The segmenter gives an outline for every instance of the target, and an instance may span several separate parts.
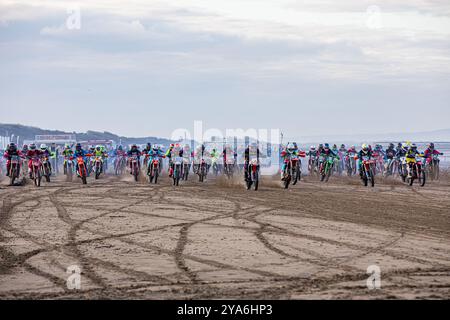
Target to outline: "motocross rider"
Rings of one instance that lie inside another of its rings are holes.
[[[286,172],[285,172],[289,159],[293,156],[299,156],[299,152],[296,143],[288,143],[281,153],[281,157],[283,161],[283,163],[281,171],[281,177],[284,181],[286,177],[285,178]]]
[[[427,148],[424,152],[424,155],[425,159],[431,158],[434,155],[442,155],[444,154],[435,149],[435,147],[434,143],[430,143]]]
[[[258,167],[259,165],[260,150],[256,143],[252,143],[251,145],[247,146],[245,150],[244,151],[244,171],[245,181],[248,181],[248,169],[250,161],[250,155],[253,155],[253,157],[256,153],[256,157],[258,161]]]
[[[11,163],[11,158],[14,156],[23,157],[23,153],[19,150],[18,150],[16,145],[14,143],[10,143],[8,147],[3,156],[6,160],[7,158],[6,169],[6,176],[8,176],[10,175]],[[19,165],[19,169],[20,171],[20,167]]]
[[[93,155],[95,157],[96,157],[100,158],[101,164],[101,169],[100,169],[103,174],[104,159],[106,156],[104,151],[102,147],[103,146],[97,145],[94,150]]]
[[[366,144],[362,144],[362,149],[358,152],[357,157],[359,159],[358,163],[358,167],[361,179],[363,176],[363,159],[365,158],[369,158],[367,159],[371,160],[373,156],[373,152],[370,147]]]
[[[87,153],[84,149],[83,151],[82,147],[80,143],[77,143],[75,147],[74,156],[75,157],[82,157],[84,162],[85,167],[86,165],[86,158],[88,154],[93,154],[91,153]],[[79,174],[79,170],[78,161],[76,164],[76,170],[78,176]]]
[[[28,162],[29,174],[30,180],[32,177],[32,158],[36,157],[40,157],[39,158],[44,154],[42,150],[37,149],[35,144],[33,142],[31,145],[30,143],[29,149],[26,155],[26,156],[29,160]]]
[[[129,158],[132,157],[136,156],[137,157],[137,161],[139,170],[140,170],[140,158],[142,154],[140,150],[138,148],[136,144],[133,144],[131,148],[128,152],[127,154]],[[133,162],[129,161],[130,169],[130,174],[133,174],[132,169],[132,163]]]
[[[417,146],[414,142],[413,144],[411,144],[406,153],[406,162],[408,166],[408,176],[411,177],[412,173],[412,169],[413,165],[416,161],[416,156],[420,156],[423,157],[424,155],[418,151]]]
[[[40,150],[43,152],[43,156],[49,159],[55,154],[51,152],[50,151],[47,145],[45,144],[41,144],[40,146]],[[47,161],[50,173],[52,172],[52,168],[51,161]]]
[[[70,158],[73,157],[74,153],[72,149],[69,144],[65,144],[65,147],[63,151],[62,150],[62,154],[64,157],[64,161],[63,165],[64,169],[64,174],[68,173],[67,172],[66,162],[69,161],[71,161]]]
[[[387,161],[391,161],[395,158],[396,152],[395,147],[393,143],[390,143],[388,147],[385,152],[385,158]]]
[[[160,149],[155,143],[150,151],[148,151],[148,157],[149,157],[147,165],[147,174],[151,173],[150,172],[150,166],[153,160],[158,159],[165,157],[165,156],[161,149]]]

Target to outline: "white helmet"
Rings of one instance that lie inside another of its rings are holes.
[[[45,144],[41,144],[40,147],[41,150],[43,150],[47,149],[47,145]]]
[[[292,143],[288,143],[287,148],[286,146],[287,150],[292,151],[294,151],[296,149],[294,144]]]

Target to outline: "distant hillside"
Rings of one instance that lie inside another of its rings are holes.
[[[34,140],[36,135],[52,135],[69,134],[76,135],[76,139],[79,141],[94,140],[112,140],[116,142],[120,141],[125,145],[134,143],[139,144],[144,144],[148,142],[166,145],[171,143],[172,141],[164,138],[154,137],[124,137],[108,132],[104,132],[88,131],[84,133],[71,132],[67,132],[56,130],[50,130],[16,124],[0,124],[0,136],[9,136],[14,135],[15,137],[19,137],[19,141],[22,142],[25,140]]]

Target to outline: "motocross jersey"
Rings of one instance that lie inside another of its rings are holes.
[[[386,148],[385,157],[386,159],[390,160],[394,159],[394,158],[396,154],[396,150],[393,148],[388,148],[387,150]]]
[[[372,151],[370,149],[367,151],[362,150],[358,152],[358,159],[362,160],[365,157],[369,157],[367,158],[372,159],[373,155]]]
[[[248,163],[250,160],[250,149],[251,148],[247,147],[244,152],[244,158],[246,163]],[[256,152],[256,156],[259,161],[260,152],[259,148],[257,148]],[[252,149],[252,153],[254,153],[253,151]]]
[[[128,154],[129,158],[130,157],[136,156],[138,159],[139,160],[141,155],[143,154],[137,149],[135,150],[129,150],[127,154]]]
[[[37,149],[33,150],[29,150],[26,155],[26,157],[30,159],[34,157],[39,157],[43,155],[44,153],[40,150]]]
[[[287,158],[293,156],[301,157],[305,157],[306,155],[306,153],[297,149],[295,149],[292,153],[290,152],[286,149],[285,149],[281,152],[281,156],[285,161],[286,159]]]
[[[311,150],[307,152],[307,155],[311,157],[314,157],[318,156],[318,151],[316,150],[311,151]]]
[[[104,152],[100,150],[101,151],[95,150],[93,153],[93,154],[95,157],[99,157],[103,158],[105,155],[105,153]]]
[[[405,153],[408,151],[403,148],[398,148],[397,150],[396,157],[399,158],[403,157],[407,154]]]
[[[115,150],[113,153],[113,155],[117,157],[124,156],[126,155],[126,152],[122,150]]]
[[[444,154],[434,149],[427,148],[424,153],[424,157],[426,158],[430,158],[433,155],[442,155]]]
[[[151,158],[163,157],[164,155],[164,154],[161,150],[157,149],[159,150],[151,150],[148,152],[148,156]]]
[[[62,155],[65,157],[69,157],[73,156],[74,153],[72,149],[65,149],[62,151]]]
[[[417,155],[421,156],[422,154],[417,150],[409,149],[406,153],[406,158],[409,159],[413,159],[413,158],[415,159]]]
[[[328,151],[324,149],[323,149],[320,154],[322,156],[326,157],[330,157],[339,158],[338,155],[333,152],[333,150],[329,149]]]
[[[86,151],[82,149],[78,149],[77,151],[77,148],[74,152],[74,156],[77,157],[84,157],[82,158],[86,157],[87,153]]]
[[[12,150],[8,150],[4,153],[3,157],[7,159],[9,162],[13,156],[17,156],[22,157],[23,155],[21,151],[17,150],[13,151]]]

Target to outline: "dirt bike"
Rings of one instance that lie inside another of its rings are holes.
[[[100,175],[103,171],[103,162],[101,156],[95,156],[94,161],[93,169],[94,171],[96,181],[98,178],[99,180]]]
[[[225,161],[224,172],[230,180],[233,177],[234,173],[235,163],[234,159],[228,159]]]
[[[341,176],[344,169],[344,164],[343,162],[344,160],[341,152],[338,152],[338,157],[334,159],[334,164],[333,171],[337,173],[340,177]]]
[[[217,158],[213,158],[211,159],[212,165],[213,173],[216,177],[218,175],[219,171],[219,167],[217,162],[218,162]]]
[[[406,182],[407,174],[408,176],[408,171],[406,162],[406,158],[407,157],[403,156],[399,158],[398,163],[398,172],[403,182]]]
[[[183,165],[182,172],[183,172],[182,176],[182,180],[187,181],[190,169],[190,162],[188,158],[183,158]]]
[[[255,191],[258,190],[259,184],[259,164],[257,159],[251,159],[249,162],[247,172],[247,179],[246,183],[247,187],[247,190],[250,190],[253,185]]]
[[[288,189],[291,180],[293,185],[296,185],[299,180],[300,182],[301,176],[301,161],[297,155],[293,155],[286,159],[285,162],[285,167],[283,176],[284,188]]]
[[[66,156],[64,158],[63,168],[64,170],[64,174],[65,176],[66,174],[68,181],[72,181],[73,171],[74,164],[73,159],[74,159],[71,155],[70,157]]]
[[[118,156],[117,156],[114,161],[114,169],[115,175],[122,175],[124,170],[125,170],[126,164],[126,160],[124,156],[122,155]]]
[[[87,159],[87,169],[86,167],[87,173],[88,178],[93,171],[94,165],[94,159],[96,159],[91,156],[90,155]]]
[[[383,174],[385,166],[384,157],[382,153],[378,153],[377,155],[376,153],[375,168],[375,174],[379,174],[377,173]]]
[[[356,165],[355,154],[350,153],[345,156],[345,166],[347,171],[347,175],[350,176],[356,174]]]
[[[143,153],[144,156],[143,165],[144,168],[148,167],[149,156],[148,153]]]
[[[364,157],[361,161],[361,167],[362,173],[361,178],[363,182],[364,186],[368,186],[370,180],[370,182],[371,186],[374,187],[375,185],[375,174],[376,160],[373,160],[368,157]]]
[[[394,158],[392,159],[388,159],[387,163],[385,165],[384,176],[386,177],[396,174],[394,173],[398,171],[398,160]]]
[[[77,164],[77,175],[80,179],[81,178],[83,184],[87,184],[87,181],[88,171],[85,163],[83,157],[80,156],[76,158]]]
[[[42,175],[42,163],[40,157],[35,157],[31,158],[31,179],[33,180],[36,187],[40,187],[41,183]]]
[[[207,165],[205,159],[202,158],[200,161],[199,168],[198,166],[197,173],[199,177],[199,181],[202,182],[203,182],[206,177],[207,173]]]
[[[50,178],[52,173],[50,167],[50,165],[48,157],[44,156],[43,155],[41,162],[42,160],[42,164],[41,168],[42,172],[41,171],[41,176],[45,177],[46,181],[49,182],[50,182]]]
[[[175,157],[172,164],[173,166],[173,175],[172,173],[173,181],[173,185],[179,186],[178,185],[183,173],[182,171],[183,169],[183,158],[181,157]]]
[[[103,165],[102,168],[102,173],[105,173],[106,174],[108,170],[108,156],[106,153],[102,158],[103,162],[102,161]]]
[[[308,164],[308,170],[310,175],[317,174],[317,161],[315,156],[310,155],[309,157]]]
[[[159,176],[160,170],[159,171],[160,165],[160,161],[158,157],[153,157],[151,161],[149,161],[148,166],[148,170],[149,183],[150,183],[154,182],[156,185]]]
[[[432,181],[435,180],[439,180],[440,167],[439,166],[440,161],[439,156],[438,154],[433,154],[432,156],[427,158],[425,164],[426,169],[425,172],[427,172],[428,176]]]
[[[130,162],[131,168],[131,172],[133,176],[135,181],[137,182],[138,181],[139,171],[139,162],[137,156],[131,156],[129,160]]]
[[[422,162],[420,158],[416,157],[415,159],[411,159],[409,163],[409,172],[408,176],[406,180],[409,185],[412,186],[415,180],[418,180],[421,187],[424,187],[426,182],[426,175],[424,169],[423,171],[423,166]]]
[[[319,160],[319,165],[320,181],[324,182],[322,181],[328,182],[330,177],[333,170],[334,162],[334,157],[329,156],[325,157],[320,155]]]
[[[11,186],[14,185],[15,180],[19,178],[20,172],[21,160],[20,156],[11,156],[10,165],[9,176],[10,180],[10,184]]]

